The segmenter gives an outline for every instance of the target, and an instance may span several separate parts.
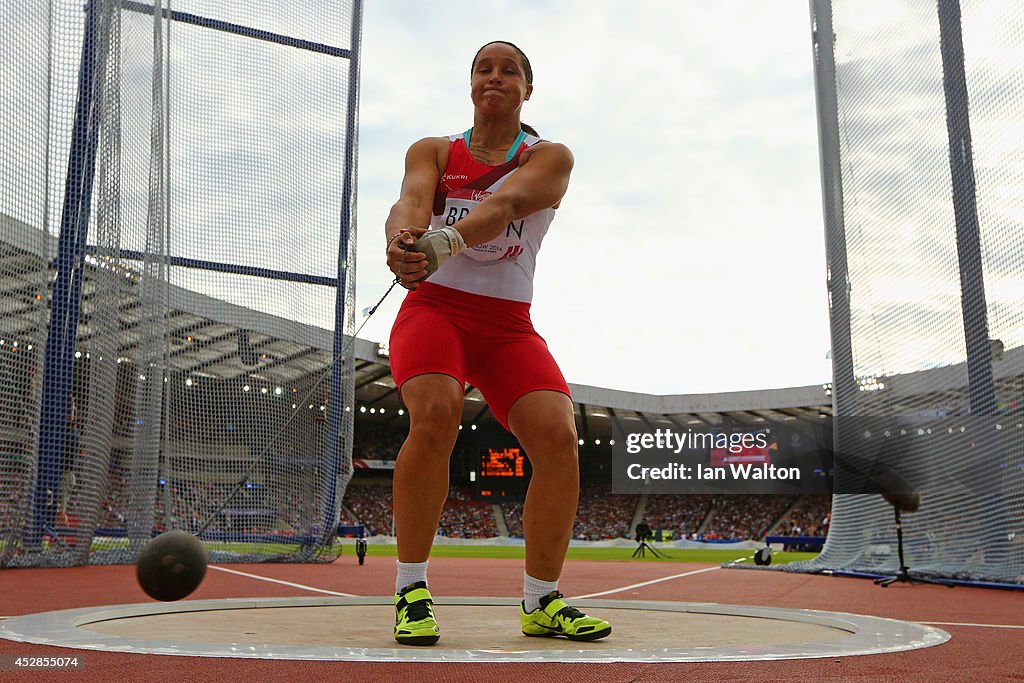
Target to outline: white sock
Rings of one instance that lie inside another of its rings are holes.
[[[397,574],[395,583],[396,589],[396,594],[409,585],[421,581],[426,582],[427,574],[427,569],[429,561],[418,563],[408,563],[397,561]]]
[[[528,613],[532,612],[540,608],[540,599],[552,592],[557,590],[558,581],[545,581],[535,578],[524,572],[524,598],[523,602],[524,606],[524,610]]]

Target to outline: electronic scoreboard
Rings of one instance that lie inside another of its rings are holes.
[[[529,462],[524,451],[518,446],[506,446],[504,447],[486,447],[481,449],[477,479],[479,495],[488,498],[518,497],[524,495],[527,489],[531,473]]]

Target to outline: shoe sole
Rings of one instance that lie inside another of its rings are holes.
[[[522,633],[529,637],[565,637],[574,641],[590,641],[599,639],[607,636],[613,631],[609,625],[609,628],[581,635],[572,635],[564,633],[553,632],[536,634]]]
[[[400,637],[396,636],[395,640],[401,644],[419,646],[428,646],[437,643],[439,639],[439,635],[425,635],[423,636],[406,636]]]

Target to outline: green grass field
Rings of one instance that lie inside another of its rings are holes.
[[[659,550],[663,558],[656,558],[649,554],[642,558],[632,559],[633,550],[629,548],[604,548],[580,547],[569,549],[567,559],[572,560],[669,562],[723,563],[745,558],[752,558],[754,550],[705,550],[671,549]],[[524,548],[520,546],[479,546],[435,545],[431,553],[433,557],[504,558],[520,559],[524,557]],[[814,558],[818,553],[806,552],[775,552],[772,556],[773,565]],[[393,557],[396,553],[396,545],[368,545],[368,555]],[[352,542],[348,542],[343,545],[343,555],[354,555],[354,546]]]
[[[649,554],[642,558],[632,558],[633,548],[570,547],[566,559],[573,560],[694,563],[706,563],[719,564],[741,560],[752,564],[753,550],[658,549],[663,556],[659,558]],[[523,559],[526,553],[522,546],[435,545],[432,550],[432,557],[500,558]],[[271,555],[276,553],[287,555],[296,551],[297,547],[293,545],[226,542],[206,542],[208,550],[244,555],[254,553]],[[808,552],[773,552],[772,564],[781,564],[814,558],[818,553]],[[396,545],[370,544],[368,548],[368,557],[396,557]],[[102,539],[93,542],[93,550],[127,548],[127,539]],[[343,557],[355,555],[354,539],[344,539],[337,542],[334,550]]]

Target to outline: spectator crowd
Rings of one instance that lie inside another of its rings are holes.
[[[779,535],[825,536],[829,526],[831,499],[826,496],[748,495],[653,495],[648,495],[640,519],[661,538],[704,540],[761,540],[769,532]],[[307,462],[285,463],[253,473],[252,483],[240,490],[214,524],[213,529],[237,533],[302,533],[317,516],[317,501],[304,494],[316,474]],[[583,483],[571,538],[588,541],[629,538],[641,496],[614,494],[609,484]],[[234,477],[221,477],[219,482],[174,480],[161,484],[156,498],[155,525],[159,528],[181,527],[194,532],[235,488]],[[394,535],[391,471],[358,469],[345,491],[339,523],[365,526],[367,535]],[[490,500],[480,498],[470,485],[453,485],[441,513],[438,534],[455,538],[492,538],[503,532]],[[100,503],[100,528],[124,528],[124,512],[130,506],[129,473],[124,467],[125,457],[111,458],[108,487]],[[404,437],[403,431],[383,424],[361,423],[355,433],[353,457],[386,461],[395,459]],[[510,536],[523,537],[523,500],[501,500],[500,511]],[[176,468],[188,464],[196,478],[205,474],[195,463],[183,460]]]

